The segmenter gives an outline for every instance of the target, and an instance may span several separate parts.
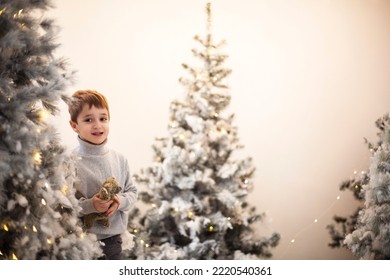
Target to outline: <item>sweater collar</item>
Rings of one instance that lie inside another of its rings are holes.
[[[108,151],[107,143],[107,139],[102,143],[98,145],[96,145],[81,139],[82,138],[78,137],[79,145],[79,150],[80,154],[87,155],[103,155],[107,153]]]

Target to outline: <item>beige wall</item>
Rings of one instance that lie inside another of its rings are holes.
[[[256,185],[249,201],[259,209],[268,213],[268,220],[260,230],[281,232],[282,241],[274,251],[274,259],[346,259],[354,257],[346,250],[333,250],[328,247],[329,236],[325,228],[332,220],[333,214],[348,215],[354,211],[356,203],[349,192],[339,192],[338,187],[342,181],[367,168],[370,154],[364,143],[364,137],[376,142],[375,119],[390,111],[390,0],[316,0],[216,0],[211,1],[214,15],[214,35],[217,40],[227,39],[225,50],[230,57],[225,65],[233,70],[228,80],[232,99],[229,111],[234,112],[241,142],[245,147],[238,155],[253,157],[256,168]],[[191,49],[198,46],[192,38],[196,34],[203,35],[205,30],[205,1],[193,0],[82,0],[55,1],[57,8],[50,13],[61,27],[59,55],[68,58],[72,68],[78,71],[76,85],[68,91],[84,88],[98,89],[110,99],[112,115],[110,142],[112,147],[123,152],[128,158],[134,173],[152,162],[152,146],[155,136],[167,136],[169,105],[172,99],[184,97],[184,90],[177,79],[185,73],[180,63],[193,61]],[[75,136],[69,126],[66,108],[61,105],[64,111],[55,120],[64,142],[71,148],[76,144]]]

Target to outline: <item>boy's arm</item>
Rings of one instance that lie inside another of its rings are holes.
[[[118,193],[117,196],[120,202],[118,209],[120,211],[126,211],[133,207],[135,204],[137,200],[138,191],[135,185],[134,185],[130,176],[127,160],[126,159],[125,166],[126,164],[126,169],[125,171],[126,173],[124,186],[122,186],[123,190],[123,192]]]
[[[104,200],[100,199],[99,194],[100,193],[96,193],[92,198],[88,199],[83,196],[78,190],[76,193],[76,198],[77,198],[79,202],[79,206],[81,207],[80,214],[82,215],[86,215],[92,213],[101,213],[106,212],[109,208],[112,202],[112,201],[108,200]]]
[[[79,205],[81,208],[80,214],[82,215],[86,215],[91,213],[95,213],[98,212],[95,208],[93,204],[93,202],[92,198],[90,199],[89,199],[82,197],[83,198],[79,198]]]

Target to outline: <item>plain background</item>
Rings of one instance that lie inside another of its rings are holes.
[[[281,234],[281,242],[273,251],[273,259],[355,259],[348,249],[329,249],[330,238],[326,228],[335,214],[345,216],[353,213],[358,205],[351,192],[339,192],[340,183],[366,170],[369,164],[370,153],[363,139],[377,142],[375,120],[390,111],[390,0],[213,0],[212,5],[212,31],[216,41],[226,40],[226,45],[221,51],[229,55],[225,66],[233,71],[227,80],[232,98],[228,111],[235,114],[234,124],[238,127],[238,137],[245,148],[236,155],[252,157],[256,168],[254,189],[248,201],[259,210],[267,213],[267,218],[259,229],[260,236],[275,231]],[[153,159],[152,147],[155,137],[167,136],[170,102],[185,97],[185,90],[177,80],[186,73],[180,64],[194,62],[191,49],[199,47],[193,37],[198,34],[202,36],[206,33],[206,1],[194,0],[68,0],[52,2],[57,6],[46,14],[55,19],[61,30],[57,39],[60,44],[57,55],[68,59],[70,68],[77,71],[75,84],[69,90],[69,94],[78,89],[95,89],[106,95],[110,102],[111,118],[110,146],[122,152],[128,158],[133,174],[150,165]],[[54,120],[64,144],[71,149],[76,145],[76,136],[69,126],[67,108],[59,103],[62,112]]]

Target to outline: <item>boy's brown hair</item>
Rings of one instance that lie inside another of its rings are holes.
[[[77,90],[72,96],[68,104],[68,108],[71,120],[77,124],[77,118],[83,108],[84,104],[88,104],[90,109],[93,105],[97,108],[103,108],[107,109],[108,113],[108,117],[110,118],[109,108],[107,100],[105,96],[95,90]]]

